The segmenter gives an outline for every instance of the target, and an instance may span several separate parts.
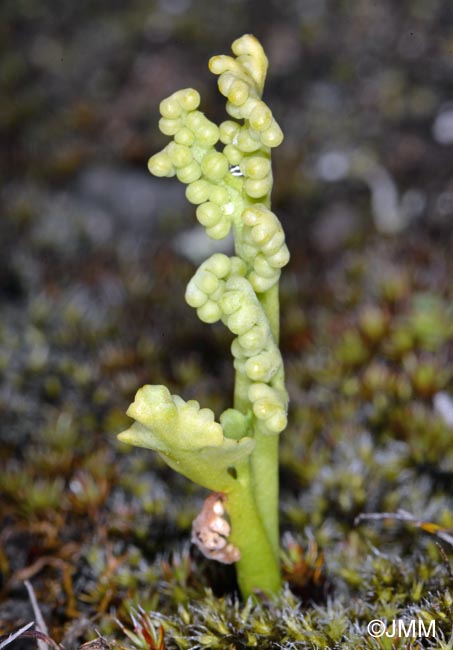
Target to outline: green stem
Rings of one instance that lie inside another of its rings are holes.
[[[279,436],[262,432],[258,423],[255,419],[254,436],[256,445],[251,457],[252,488],[257,508],[277,562],[279,562],[279,511],[278,504],[279,490],[278,457]]]
[[[236,467],[238,474],[236,487],[228,495],[227,508],[231,524],[231,531],[230,542],[240,549],[241,556],[236,565],[238,582],[242,595],[246,598],[261,591],[267,594],[274,594],[278,592],[281,586],[281,580],[279,562],[270,543],[257,509],[251,486],[249,464],[246,462]]]
[[[234,397],[234,408],[239,411],[245,415],[250,411],[250,403],[248,397],[248,390],[250,385],[250,381],[244,372],[236,371],[235,374]]]
[[[255,504],[272,548],[275,558],[279,562],[279,538],[278,505],[279,484],[278,471],[278,452],[279,436],[262,433],[257,420],[253,417],[254,425],[254,430],[253,434],[256,444],[250,460],[252,477],[251,489],[255,499]],[[250,385],[250,381],[245,374],[237,371],[235,377],[234,400],[234,408],[245,414],[250,411],[250,403],[248,399],[248,389]]]
[[[279,340],[279,291],[278,282],[268,290],[257,296],[267,316],[274,339],[278,348]]]
[[[251,457],[253,488],[257,506],[276,557],[279,558],[279,515],[278,511],[279,485],[278,467],[279,447],[279,436],[265,433],[260,430],[259,422],[255,420],[254,435],[256,445]],[[279,338],[279,299],[278,284],[276,284],[267,291],[257,296],[258,297],[268,319],[277,347]],[[281,369],[273,383],[284,388],[284,382],[283,369]]]
[[[241,551],[241,559],[237,566],[239,584],[242,592],[245,596],[252,593],[254,587],[270,593],[276,593],[281,585],[279,561],[279,524],[278,499],[279,495],[278,454],[279,436],[263,432],[257,419],[253,417],[254,427],[253,435],[256,445],[251,455],[247,472],[247,487],[229,496],[232,538]],[[279,291],[277,283],[267,291],[257,295],[268,320],[275,341],[278,347],[279,333]],[[248,399],[248,390],[251,382],[244,373],[236,370],[234,393],[234,407],[244,414],[251,411],[251,405]],[[242,239],[243,223],[239,218],[234,224],[235,245],[236,253],[242,258]],[[282,368],[271,383],[284,390],[284,376]],[[270,196],[262,202],[270,208]],[[247,204],[253,203],[243,195],[241,199]],[[239,501],[237,509],[235,500]]]

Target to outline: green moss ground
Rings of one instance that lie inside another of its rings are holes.
[[[437,642],[450,639],[453,610],[451,555],[453,450],[452,431],[433,408],[433,397],[441,391],[451,391],[451,262],[440,244],[421,232],[403,243],[369,238],[328,264],[304,251],[300,268],[291,267],[283,283],[283,342],[291,404],[291,422],[281,441],[282,562],[288,585],[276,601],[253,605],[239,602],[231,569],[207,561],[188,545],[191,521],[201,503],[204,493],[163,467],[154,456],[120,447],[113,434],[124,425],[123,411],[130,394],[144,377],[169,384],[186,396],[195,396],[218,411],[225,406],[231,370],[218,377],[219,368],[228,367],[227,338],[222,328],[203,328],[177,299],[191,266],[174,257],[171,278],[159,272],[153,291],[140,296],[126,290],[119,323],[95,322],[58,303],[59,297],[42,295],[29,301],[25,330],[26,350],[12,320],[2,325],[2,353],[15,359],[14,375],[10,375],[18,410],[1,448],[6,470],[0,475],[3,509],[0,562],[2,581],[0,617],[10,629],[30,620],[23,580],[31,580],[54,638],[69,648],[99,632],[127,647],[146,647],[146,626],[164,627],[166,648],[391,647],[366,635],[366,622],[375,618],[419,618],[437,623]],[[165,344],[159,344],[160,328],[134,327],[135,314],[155,309],[154,298],[172,284],[164,309],[175,323],[184,317],[184,329],[165,331]],[[402,516],[356,520],[365,513],[398,513],[399,509],[411,514],[412,522]],[[131,631],[133,613],[141,642],[130,641],[115,619]],[[393,647],[418,647],[404,638]],[[213,348],[220,350],[215,365],[211,359]],[[28,432],[20,431],[20,422],[27,422]],[[40,405],[34,414],[33,399]]]

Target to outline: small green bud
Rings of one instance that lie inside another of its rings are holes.
[[[208,295],[211,301],[216,302],[220,299],[223,293],[224,283],[221,279],[225,277],[229,274],[231,266],[230,258],[222,254],[215,254],[203,263],[189,283],[186,290],[186,300],[189,305],[196,308],[203,306],[208,302]]]
[[[249,226],[254,226],[258,224],[261,225],[263,217],[263,213],[267,210],[261,205],[256,205],[245,209],[242,214],[242,218],[245,224]]]
[[[261,133],[261,137],[260,137],[262,144],[271,148],[279,146],[283,140],[283,134],[280,128],[274,119],[270,127]]]
[[[261,95],[267,70],[267,59],[259,42],[251,34],[246,34],[233,42],[232,47],[232,51],[238,58],[238,60],[246,70],[256,88],[257,93]]]
[[[148,164],[148,168],[151,174],[158,177],[170,177],[175,175],[175,171],[170,158],[165,150],[154,155],[149,159]]]
[[[219,303],[224,292],[225,286],[225,282],[219,280],[217,288],[210,294],[209,293],[209,298],[213,301],[217,303]]]
[[[238,134],[237,141],[237,146],[242,152],[249,153],[253,153],[261,148],[261,144],[259,140],[253,137],[249,129],[244,129]]]
[[[255,415],[258,419],[265,420],[270,417],[270,411],[274,406],[265,400],[257,400],[253,406],[253,411]]]
[[[243,248],[244,253],[253,265],[253,270],[249,275],[249,280],[255,290],[259,293],[267,290],[279,280],[280,270],[289,260],[289,252],[286,246],[284,234],[279,221],[275,215],[262,204],[256,204],[255,206],[245,209],[241,216],[244,226],[244,239],[246,244]]]
[[[244,237],[243,245],[241,247],[241,251],[244,258],[252,262],[256,254],[257,247],[253,243],[249,243]]]
[[[230,90],[236,79],[235,73],[227,72],[223,72],[219,77],[218,82],[218,86],[220,93],[226,97],[228,97]]]
[[[243,374],[245,374],[245,362],[243,358],[241,357],[235,357],[233,361],[233,366],[236,372]],[[233,346],[235,342],[234,340],[231,346],[231,350],[233,350]],[[234,357],[234,352],[233,355]]]
[[[267,351],[252,357],[245,363],[245,368],[247,375],[252,381],[269,382],[277,371],[280,365],[280,360],[278,356],[272,352],[267,352]]]
[[[231,86],[229,90],[227,95],[230,102],[236,106],[241,106],[247,99],[249,95],[249,88],[248,84],[241,80],[235,80]]]
[[[178,101],[174,94],[173,95],[161,101],[159,108],[162,117],[170,119],[174,119],[178,118],[181,114],[182,110],[181,105]]]
[[[268,233],[270,236],[266,241],[262,242],[262,251],[268,256],[272,256],[280,250],[285,243],[285,236],[282,229],[277,229],[272,233],[274,223],[268,227]],[[252,231],[252,236],[254,239],[255,230],[256,226]],[[258,234],[261,235],[261,232]]]
[[[178,180],[184,183],[191,183],[199,179],[201,175],[201,170],[199,165],[194,159],[191,163],[184,167],[179,168],[176,173]]]
[[[171,142],[167,147],[167,152],[174,166],[178,168],[187,166],[191,163],[192,159],[192,155],[191,151],[187,146]]]
[[[191,130],[186,127],[182,127],[175,135],[174,138],[175,142],[179,144],[185,145],[189,147],[194,143],[195,137]]]
[[[227,255],[221,253],[217,253],[212,255],[207,262],[209,263],[209,269],[219,278],[224,278],[230,273],[232,266],[232,260],[239,258],[234,258],[230,259]]]
[[[288,264],[290,257],[289,251],[285,243],[277,252],[267,258],[270,265],[275,268],[281,268]]]
[[[219,285],[219,279],[211,272],[207,270],[202,270],[197,276],[197,283],[199,287],[204,293],[208,295],[214,293],[218,289]]]
[[[273,416],[266,420],[266,426],[270,432],[275,433],[279,433],[286,429],[288,423],[286,414],[283,410],[278,410]]]
[[[215,204],[209,201],[198,206],[196,213],[197,218],[200,224],[206,227],[211,227],[217,224],[221,220],[222,216],[220,208]]]
[[[255,291],[259,294],[268,290],[278,282],[280,275],[280,271],[277,271],[274,276],[267,278],[263,277],[253,271],[249,274],[248,278]]]
[[[263,103],[258,97],[251,96],[241,108],[242,114],[242,119],[248,119],[252,113],[254,109]]]
[[[241,292],[238,290],[228,290],[224,295],[222,299],[222,310],[224,314],[229,315],[237,311],[241,306],[243,302],[243,298]]]
[[[271,225],[268,220],[264,221],[264,220],[251,228],[250,232],[253,242],[258,245],[263,249],[270,240],[271,240],[275,233],[275,230],[272,223]],[[242,216],[245,223],[244,212]]]
[[[161,118],[159,121],[159,129],[164,135],[171,136],[175,135],[180,129],[183,125],[181,119],[175,119]]]
[[[201,128],[205,119],[204,115],[199,111],[195,111],[188,114],[185,121],[186,127],[188,127],[192,132],[196,133],[197,129]]]
[[[210,193],[209,198],[211,202],[217,204],[215,205],[221,206],[225,205],[229,200],[229,196],[228,191],[226,188],[216,185],[211,185]]]
[[[221,142],[225,144],[231,144],[240,129],[240,125],[236,122],[228,120],[221,123],[219,129],[219,133]]]
[[[246,350],[254,354],[258,353],[263,348],[266,343],[268,332],[263,324],[256,324],[248,331],[240,336],[238,340],[241,346]]]
[[[254,403],[258,400],[264,399],[266,401],[274,403],[281,403],[276,392],[273,388],[263,383],[255,383],[250,386],[248,393],[248,397],[250,401]]]
[[[256,323],[259,317],[258,312],[254,304],[243,303],[241,307],[227,317],[227,326],[234,334],[241,335],[249,331]],[[226,300],[227,308],[232,307],[228,303],[227,294],[224,294],[224,297],[221,302],[222,310],[226,312],[224,305]]]
[[[243,107],[241,106],[237,106],[232,103],[229,101],[227,101],[226,106],[226,110],[229,115],[234,118],[238,120],[243,118]]]
[[[245,183],[245,190],[248,195],[253,198],[260,198],[265,196],[271,192],[272,186],[272,179],[270,175],[269,175],[264,178],[259,180],[247,179]]]
[[[228,220],[223,220],[214,226],[208,227],[206,230],[207,235],[211,238],[216,240],[221,239],[227,236],[231,228],[231,224]]]
[[[264,420],[270,417],[275,413],[277,409],[283,409],[283,406],[275,390],[266,384],[260,383],[255,383],[250,386],[248,393],[248,396],[253,405],[254,414],[260,419]]]
[[[221,310],[218,304],[212,301],[208,300],[204,305],[197,310],[197,314],[200,319],[201,320],[206,323],[214,323],[221,319],[222,314]]]
[[[275,273],[275,269],[271,267],[266,258],[262,254],[258,254],[255,259],[254,264],[254,269],[256,273],[262,277],[266,278],[270,278],[274,277]]]
[[[229,68],[229,62],[234,61],[231,56],[223,55],[218,55],[211,57],[208,64],[209,70],[214,74],[220,75]]]
[[[206,155],[203,160],[201,166],[204,176],[210,180],[215,181],[220,181],[225,176],[228,171],[228,162],[224,155],[215,151]]]
[[[200,103],[200,96],[197,90],[191,89],[186,89],[179,92],[178,94],[180,103],[183,109],[188,112],[193,111],[197,109]]]
[[[244,355],[244,351],[239,342],[237,338],[235,338],[232,343],[231,346],[231,351],[234,358],[239,361],[242,360],[242,371],[244,370],[243,366],[246,365],[243,363]],[[235,367],[236,369],[236,364]]]
[[[191,281],[186,288],[185,299],[188,305],[192,307],[197,309],[201,307],[206,303],[208,299],[206,295],[195,283],[196,282]]]
[[[206,180],[200,179],[189,184],[186,189],[186,197],[190,203],[197,205],[205,202],[209,199],[209,195],[211,186]]]
[[[267,157],[261,156],[251,156],[253,157],[246,158],[241,165],[241,169],[246,176],[254,180],[260,180],[266,177],[270,174],[271,170],[271,165],[270,161]]]
[[[235,409],[229,408],[222,413],[219,419],[223,429],[225,438],[228,438],[238,440],[246,436],[250,418],[239,411]]]
[[[260,102],[259,105],[254,108],[250,116],[249,120],[252,127],[258,131],[263,132],[271,126],[272,120],[272,113],[270,109],[263,103],[265,102]]]
[[[229,144],[224,147],[223,153],[227,160],[230,165],[236,165],[240,164],[243,158],[243,153],[233,145]]]
[[[200,145],[207,148],[211,148],[218,142],[219,138],[219,128],[213,123],[206,119],[206,123],[199,127],[195,132],[196,138]]]
[[[167,388],[161,385],[145,385],[137,392],[135,400],[129,407],[127,411],[127,415],[135,419],[143,425],[148,427],[174,421],[177,417],[177,408],[171,398],[171,396]]]
[[[239,257],[234,256],[236,257],[230,258],[231,264],[231,275],[241,276],[245,276],[247,268],[245,262]]]

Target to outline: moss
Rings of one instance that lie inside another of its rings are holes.
[[[171,366],[152,332],[144,345],[142,333],[123,311],[121,321],[130,341],[141,341],[138,353],[130,354],[131,343],[100,340],[100,366],[93,365],[91,346],[81,346],[68,358],[66,339],[58,334],[65,315],[51,296],[52,318],[41,322],[40,346],[44,340],[52,349],[51,363],[38,374],[28,375],[28,358],[16,356],[16,383],[28,386],[28,403],[18,402],[9,426],[16,433],[21,418],[21,440],[29,440],[18,454],[17,438],[3,438],[2,453],[8,469],[0,475],[4,521],[0,562],[5,598],[16,598],[23,570],[29,572],[42,607],[52,607],[51,635],[64,641],[74,619],[97,617],[82,634],[85,639],[95,636],[94,627],[124,648],[147,647],[140,626],[153,626],[155,645],[163,629],[165,648],[213,647],[312,648],[376,648],[376,643],[366,633],[366,624],[374,618],[436,620],[438,646],[451,635],[451,530],[453,526],[451,495],[452,458],[451,429],[433,409],[432,394],[440,388],[450,391],[448,340],[429,350],[410,325],[419,293],[409,286],[391,305],[376,291],[375,305],[389,315],[385,331],[379,338],[363,335],[362,308],[369,309],[370,269],[353,277],[358,303],[339,313],[330,297],[344,280],[341,263],[336,274],[318,275],[321,291],[306,281],[284,287],[284,299],[296,315],[301,304],[311,305],[302,322],[298,316],[283,325],[282,340],[300,321],[304,334],[285,352],[293,409],[287,434],[281,440],[281,508],[283,536],[282,567],[288,585],[278,598],[253,605],[239,601],[232,571],[211,564],[185,545],[190,524],[204,496],[182,478],[170,477],[163,464],[113,448],[106,432],[125,425],[115,396],[124,394],[124,372],[140,382],[149,358],[156,376],[168,382],[196,382],[215,403],[224,387],[207,359],[188,357],[187,364]],[[353,364],[337,357],[338,331],[351,331],[367,353]],[[412,344],[402,363],[389,349],[389,342],[403,322]],[[58,369],[62,395],[43,407],[40,385]],[[193,347],[194,333],[183,330],[167,339],[181,349]],[[428,392],[426,374],[421,391],[416,379],[418,368],[436,368],[428,374],[433,386]],[[3,346],[14,339],[15,323],[4,321]],[[148,298],[142,292],[134,297],[134,313],[146,308]],[[80,341],[92,336],[90,320],[81,321]],[[142,640],[131,639],[112,618],[112,610],[123,626]],[[91,359],[91,385],[97,390],[86,389],[86,367]],[[393,647],[416,647],[410,639],[393,641]],[[448,313],[448,301],[436,298],[439,313]],[[200,379],[200,366],[210,379],[208,388]],[[387,249],[383,259],[393,261],[395,253]],[[400,510],[411,513],[412,521],[398,516]],[[434,268],[437,252],[432,247],[431,263]],[[373,513],[389,513],[388,517],[372,518]],[[29,424],[23,413],[37,415]],[[176,273],[184,275],[185,262]],[[111,385],[118,387],[113,400]]]

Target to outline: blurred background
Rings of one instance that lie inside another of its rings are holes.
[[[282,281],[282,343],[292,404],[292,433],[282,447],[283,526],[297,531],[329,521],[321,541],[326,544],[342,535],[361,510],[406,504],[451,525],[448,495],[429,511],[430,486],[447,488],[453,472],[452,428],[453,106],[453,9],[449,0],[305,0],[257,2],[250,0],[132,0],[128,2],[3,0],[0,11],[0,118],[2,198],[0,228],[0,490],[1,494],[0,620],[6,627],[29,616],[22,580],[36,577],[45,610],[60,640],[72,629],[67,621],[121,605],[127,589],[145,589],[126,561],[125,575],[103,592],[96,581],[109,567],[99,548],[100,541],[115,555],[130,552],[132,535],[138,555],[152,567],[155,554],[187,539],[191,519],[201,502],[200,492],[171,474],[152,456],[120,451],[113,435],[126,425],[125,410],[141,383],[158,383],[220,411],[227,407],[233,379],[225,330],[204,326],[184,303],[183,293],[198,256],[207,257],[206,242],[195,226],[194,212],[177,180],[152,178],[146,170],[147,159],[168,142],[157,130],[159,101],[180,88],[195,87],[202,95],[201,110],[217,123],[225,119],[224,102],[206,65],[212,54],[229,53],[232,40],[251,32],[263,43],[270,64],[264,96],[286,137],[273,155],[274,177],[273,208],[285,226],[292,259]],[[371,463],[372,449],[382,449],[387,474]],[[427,482],[420,494],[414,486],[420,471]],[[181,489],[181,499],[172,500],[169,481]],[[72,578],[62,587],[61,566]],[[60,557],[59,568],[41,558]],[[405,487],[396,479],[405,467]],[[365,486],[375,486],[371,503]],[[351,466],[358,481],[350,484]]]
[[[5,2],[2,11],[2,91],[1,128],[3,143],[2,172],[7,210],[34,208],[60,190],[74,209],[85,200],[91,209],[103,207],[111,228],[129,216],[137,223],[142,210],[152,215],[146,221],[155,221],[172,191],[145,176],[144,162],[166,140],[157,132],[158,101],[180,87],[196,86],[202,94],[204,111],[213,119],[223,119],[224,108],[214,80],[207,70],[207,59],[216,52],[228,52],[232,40],[243,33],[252,32],[262,41],[270,61],[266,95],[287,137],[275,157],[277,203],[290,216],[295,232],[309,232],[316,218],[319,224],[309,233],[318,243],[324,239],[322,225],[331,221],[339,230],[360,232],[371,221],[379,232],[397,232],[421,222],[432,229],[449,228],[452,220],[451,157],[453,143],[452,72],[453,61],[452,10],[444,0],[379,2],[363,0],[353,3],[318,0],[261,3],[239,0],[211,3],[200,0],[178,0],[117,3],[59,2],[57,12],[51,3],[22,2]],[[334,244],[325,236],[324,247]]]

